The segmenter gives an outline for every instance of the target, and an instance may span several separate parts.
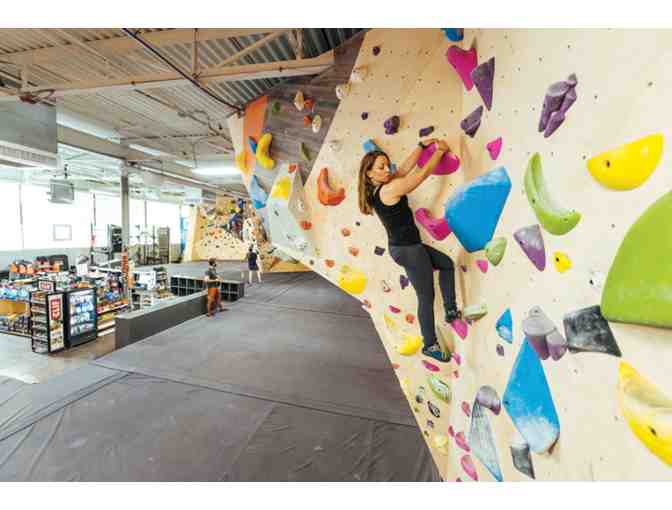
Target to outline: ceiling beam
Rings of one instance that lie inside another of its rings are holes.
[[[241,81],[268,78],[288,77],[318,74],[334,65],[334,52],[331,50],[315,58],[225,67],[215,67],[204,69],[199,77],[199,81],[203,83]],[[67,95],[132,90],[141,90],[179,85],[189,83],[181,76],[175,72],[146,74],[112,79],[99,79],[75,82],[57,83],[28,87],[23,92],[37,93],[48,91],[54,91],[53,97],[59,97]],[[11,96],[3,96],[0,101],[12,100]]]
[[[0,54],[2,60],[19,64],[44,63],[62,57],[67,54],[62,47],[51,47],[4,54]],[[194,29],[173,29],[148,33],[141,33],[144,39],[156,47],[188,43],[193,43],[194,37]],[[120,33],[120,37],[86,42],[82,43],[92,50],[103,53],[108,56],[129,53],[138,49],[137,43]],[[210,40],[253,35],[272,32],[277,29],[267,28],[243,28],[237,29],[215,28],[198,29],[198,38],[199,42]]]

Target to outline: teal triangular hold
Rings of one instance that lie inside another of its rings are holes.
[[[265,207],[268,196],[266,192],[259,184],[256,176],[252,176],[249,187],[249,193],[252,200],[253,206],[257,209],[261,209]]]
[[[513,340],[512,327],[512,317],[510,309],[507,309],[499,318],[496,323],[496,329],[500,337],[507,342],[511,344]]]
[[[503,404],[513,423],[534,453],[545,453],[555,444],[558,439],[560,431],[560,423],[541,361],[526,338],[522,345],[510,376],[503,398]]]
[[[491,240],[511,189],[511,181],[505,168],[499,167],[460,187],[446,204],[444,216],[450,227],[464,248],[470,253],[481,250]]]
[[[501,482],[503,479],[498,459],[497,450],[492,430],[490,425],[489,418],[484,412],[482,407],[478,402],[474,402],[472,410],[470,430],[469,429],[468,443],[473,453],[488,470],[496,480]]]

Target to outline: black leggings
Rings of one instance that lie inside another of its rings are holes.
[[[439,270],[439,282],[444,304],[444,308],[446,313],[457,309],[455,289],[454,263],[450,257],[425,244],[416,244],[407,246],[389,246],[390,255],[394,261],[405,269],[408,277],[416,292],[418,301],[418,317],[424,344],[427,348],[437,342],[436,336],[434,312],[434,287],[433,270]]]

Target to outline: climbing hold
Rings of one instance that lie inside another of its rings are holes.
[[[511,455],[514,467],[520,472],[533,479],[535,479],[534,470],[530,452],[530,447],[520,435],[510,446]]]
[[[430,134],[434,132],[434,126],[429,126],[419,130],[419,137],[421,138],[429,136]]]
[[[306,127],[311,126],[312,122],[312,120],[310,116],[309,115],[305,115],[303,118],[303,123],[304,127]]]
[[[328,266],[326,267],[333,268],[335,265],[335,261],[330,259],[326,259],[325,262],[325,264]]]
[[[320,130],[322,125],[322,119],[320,115],[315,115],[312,121],[312,131],[317,134]]]
[[[554,263],[555,267],[558,272],[563,273],[572,267],[571,261],[567,255],[558,251],[554,251]]]
[[[402,355],[407,356],[413,355],[421,348],[422,344],[422,336],[403,334],[402,337],[404,341],[401,346],[397,346],[397,352]]]
[[[619,402],[621,411],[633,433],[651,452],[668,465],[672,466],[672,424],[670,420],[672,413],[672,400],[649,381],[643,377],[631,366],[625,362],[620,362],[618,378]]]
[[[391,312],[396,314],[400,313],[401,310],[399,308],[392,305],[390,305],[389,308]]]
[[[433,429],[435,428],[434,424],[432,420],[427,420],[427,427]]]
[[[299,222],[300,227],[304,230],[310,230],[312,227],[312,223],[304,220]]]
[[[496,390],[490,386],[485,385],[480,388],[477,393],[476,398],[476,402],[483,407],[487,408],[496,415],[499,415],[501,408],[501,402],[498,394]]]
[[[350,81],[354,83],[361,83],[365,79],[368,74],[368,66],[360,66],[353,69],[350,76]]]
[[[385,252],[385,248],[384,248],[377,246],[374,249],[374,254],[378,256],[382,256]]]
[[[466,338],[468,331],[468,327],[466,322],[460,319],[458,319],[451,322],[452,329],[464,340]]]
[[[290,174],[296,171],[298,167],[296,164],[290,164],[288,168],[288,173],[290,173]]]
[[[255,209],[261,209],[265,207],[268,197],[268,195],[264,189],[260,185],[255,175],[253,175],[250,181],[249,190],[250,198],[252,199],[252,203]]]
[[[396,363],[393,363],[391,364],[392,368],[396,370],[400,368],[400,365]]]
[[[391,332],[395,333],[399,331],[399,328],[395,321],[392,319],[386,314],[384,314],[384,319],[386,326],[390,332]]]
[[[400,275],[400,285],[402,290],[403,290],[408,286],[410,282],[407,276],[403,275]]]
[[[243,172],[247,172],[246,155],[244,151],[236,154],[235,159],[236,164],[237,168]]]
[[[488,61],[484,62],[472,70],[470,74],[471,78],[479,93],[487,109],[491,111],[493,98],[493,85],[495,69],[495,57],[491,57]]]
[[[302,141],[300,144],[300,151],[301,155],[305,161],[310,162],[312,158],[311,159],[311,154],[309,149]]]
[[[478,481],[478,475],[476,469],[470,456],[465,454],[461,459],[461,465],[466,474],[474,481]]]
[[[522,327],[527,339],[541,360],[545,360],[550,356],[556,361],[563,357],[567,349],[567,342],[564,337],[560,334],[556,327],[539,306],[531,308],[527,317],[523,320]]]
[[[563,323],[568,347],[571,353],[586,352],[596,352],[610,354],[619,357],[621,356],[621,352],[608,323],[603,316],[599,306],[592,306],[568,313],[564,316]]]
[[[437,451],[447,456],[448,452],[448,451],[446,447],[448,443],[448,439],[446,436],[440,435],[435,435],[433,439],[435,447],[436,447]]]
[[[487,273],[488,269],[488,261],[486,260],[480,259],[476,261],[476,264],[482,273]]]
[[[315,99],[309,98],[311,99],[306,99],[304,103],[305,108],[310,111],[313,112],[315,108]]]
[[[606,320],[668,328],[672,328],[672,291],[672,264],[668,263],[672,249],[672,230],[669,225],[672,214],[672,192],[668,192],[651,205],[630,228],[619,248],[608,274],[601,300],[601,311]]]
[[[544,271],[546,262],[545,251],[545,247],[542,232],[538,224],[518,229],[514,234],[514,238],[535,267],[540,271]]]
[[[581,218],[581,214],[574,210],[569,210],[557,205],[550,195],[543,177],[541,159],[539,153],[535,153],[529,161],[525,176],[524,185],[528,201],[534,212],[538,220],[545,230],[554,235],[563,235],[571,231],[578,223]]]
[[[445,218],[433,218],[429,210],[424,208],[416,209],[415,215],[416,221],[426,229],[433,239],[441,241],[447,237],[452,232]]]
[[[487,306],[484,302],[480,304],[478,304],[465,307],[463,311],[464,318],[471,321],[475,321],[487,315]]]
[[[473,138],[480,127],[481,119],[483,112],[483,106],[480,106],[477,108],[465,118],[461,121],[460,126],[469,137]]]
[[[450,41],[457,42],[461,41],[464,37],[464,28],[443,28],[442,31]]]
[[[371,303],[366,299],[364,299],[363,302],[364,307],[367,309],[371,309],[372,307]]]
[[[433,175],[448,175],[454,173],[460,167],[460,159],[454,154],[450,152],[446,152],[436,164],[432,172]],[[431,144],[422,151],[417,163],[418,167],[423,168],[431,158],[436,150],[436,144]]]
[[[385,133],[388,135],[392,135],[397,133],[399,129],[400,124],[400,120],[399,116],[395,115],[387,119],[384,123]]]
[[[548,88],[545,96],[538,128],[538,132],[544,132],[544,137],[548,138],[564,121],[566,113],[577,99],[575,88],[577,83],[576,75],[572,74],[564,81],[554,83]]]
[[[365,274],[344,264],[340,269],[339,282],[339,287],[351,294],[360,294],[365,288],[367,283],[367,279]]]
[[[444,402],[450,403],[452,394],[451,389],[448,385],[436,376],[430,375],[427,379],[430,388],[437,398],[438,398]],[[449,432],[453,429],[449,429]]]
[[[651,175],[659,164],[663,152],[664,138],[662,134],[653,134],[600,154],[588,160],[587,166],[590,174],[604,187],[615,190],[632,190],[642,185]]]
[[[457,445],[461,448],[467,452],[470,452],[471,450],[468,444],[463,432],[461,431],[457,433],[456,433],[454,438]]]
[[[368,112],[362,112],[361,117],[362,120],[367,120],[369,115]]]
[[[425,403],[424,402],[425,393],[425,389],[423,386],[419,386],[415,396],[415,399],[416,403],[421,404]]]
[[[341,231],[342,236],[347,237],[348,237],[352,234],[351,233],[350,229],[346,228],[342,228]]]
[[[422,363],[424,367],[428,370],[433,372],[437,372],[440,370],[439,367],[425,360],[422,360]]]
[[[381,50],[380,46],[374,46],[372,50],[372,52],[374,56],[378,56],[379,55]]]
[[[465,273],[467,272],[467,267],[464,265],[460,265],[461,270]]]
[[[490,263],[496,266],[500,263],[503,258],[507,245],[507,239],[503,237],[499,237],[488,242],[485,247],[485,251],[486,257]]]
[[[296,94],[294,100],[294,104],[297,109],[297,110],[301,111],[304,109],[305,105],[305,101],[303,93],[300,89]]]
[[[382,282],[381,280],[381,287],[383,291],[383,292],[387,293],[391,292],[391,289],[384,279]]]
[[[498,344],[496,348],[496,351],[499,356],[504,356],[505,354],[503,346],[500,344]]]
[[[256,155],[257,148],[257,144],[255,140],[252,136],[249,136],[248,139],[248,143],[252,152],[252,153]]]
[[[461,405],[461,408],[467,417],[470,417],[471,415],[471,411],[469,403],[465,401],[463,401]]]
[[[484,413],[481,405],[476,401],[473,406],[468,440],[470,448],[477,459],[481,462],[497,481],[502,481],[503,479],[499,463],[495,441],[491,427],[489,417]]]
[[[455,437],[455,434],[452,426],[451,424],[448,428],[448,432],[451,437]]]
[[[446,54],[447,60],[455,70],[462,80],[465,86],[468,91],[473,88],[473,82],[471,76],[471,72],[477,65],[477,51],[475,46],[468,50],[464,50],[457,46],[453,45],[448,50]]]
[[[482,250],[492,238],[494,232],[511,189],[511,181],[504,167],[499,167],[458,188],[445,205],[445,218],[453,231],[464,248],[470,253]]]
[[[285,176],[277,180],[276,181],[271,191],[271,197],[280,199],[284,200],[288,200],[291,190],[291,182],[289,177]]]
[[[272,104],[271,108],[271,112],[276,115],[280,113],[281,111],[281,105],[279,101],[274,101]]]
[[[320,203],[326,206],[335,206],[340,204],[345,198],[345,188],[340,188],[334,192],[329,185],[328,174],[328,170],[326,167],[321,169],[317,182],[318,196]]]
[[[512,328],[512,317],[510,309],[507,309],[499,318],[496,323],[496,329],[498,334],[501,338],[511,344],[513,339]]]
[[[338,140],[332,140],[328,142],[328,145],[331,151],[335,153],[339,153],[341,151],[342,147],[342,142]]]
[[[349,247],[348,250],[350,254],[354,256],[358,256],[359,253],[359,249],[355,247]]]
[[[382,151],[372,139],[370,139],[365,142],[364,141],[363,148],[365,153],[373,152],[374,151],[379,152],[383,152]]]
[[[407,314],[405,317],[406,322],[409,324],[413,324],[415,323],[415,319],[414,315],[410,314]]]
[[[436,418],[440,418],[440,412],[439,408],[435,406],[435,405],[428,401],[427,404],[429,412]],[[436,367],[436,371],[438,371],[438,367]]]
[[[349,83],[345,83],[336,86],[335,91],[336,95],[339,100],[342,100],[349,95],[350,89],[350,85]]]
[[[454,352],[453,354],[452,352],[452,357],[455,361],[458,366],[461,365],[461,357],[458,353]]]
[[[488,143],[486,147],[492,160],[496,160],[501,152],[502,146],[502,138],[498,136],[498,138]]]
[[[549,451],[558,439],[560,431],[560,425],[558,417],[545,374],[539,358],[527,340],[522,345],[512,370],[503,398],[503,404],[513,423],[530,447],[531,451],[541,454]]]

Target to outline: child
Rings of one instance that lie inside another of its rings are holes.
[[[209,267],[205,274],[205,281],[207,285],[207,316],[210,317],[216,313],[216,308],[220,311],[224,311],[223,307],[221,303],[220,284],[216,269],[216,258],[209,258]]]
[[[249,275],[249,283],[252,284],[252,272],[256,271],[259,283],[262,283],[261,276],[261,271],[257,263],[258,255],[254,249],[255,248],[250,244],[249,250],[247,254],[247,258]]]

